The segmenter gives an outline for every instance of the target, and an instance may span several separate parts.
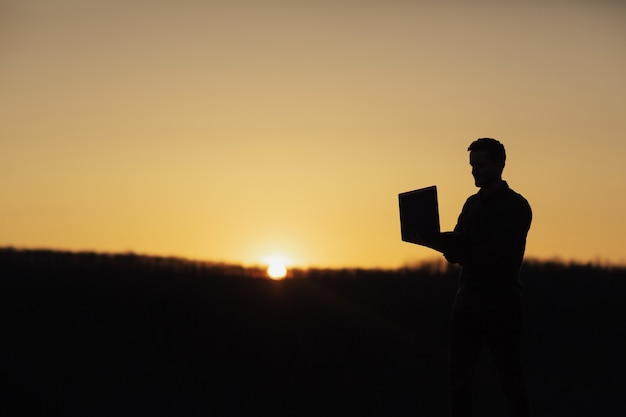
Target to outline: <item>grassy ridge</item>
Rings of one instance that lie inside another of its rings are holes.
[[[293,278],[281,281],[264,280],[259,269],[140,256],[1,249],[0,254],[0,287],[3,342],[0,371],[10,387],[0,409],[6,415],[85,416],[113,415],[154,416],[256,415],[329,416],[447,416],[447,363],[448,321],[459,270],[434,263],[400,270],[322,270],[296,271]],[[524,268],[526,323],[524,346],[525,367],[535,416],[621,415],[626,409],[621,399],[626,362],[621,352],[626,351],[625,303],[626,273],[625,269],[529,261]],[[476,403],[484,416],[502,416],[505,407],[490,360],[485,359],[478,370]]]

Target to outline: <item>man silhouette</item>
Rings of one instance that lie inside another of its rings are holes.
[[[527,417],[529,412],[528,399],[522,376],[520,354],[521,324],[521,286],[519,274],[524,255],[527,233],[530,227],[532,216],[531,208],[524,197],[510,189],[506,181],[501,180],[506,158],[504,146],[497,140],[490,138],[482,138],[473,142],[468,149],[475,185],[480,188],[478,193],[469,197],[464,205],[453,232],[444,233],[434,240],[430,240],[424,244],[442,252],[448,261],[462,266],[452,314],[449,376],[451,387],[451,408],[453,417],[470,417],[472,413],[472,385],[473,373],[483,342],[488,345],[500,376],[501,382],[512,416],[517,417]]]

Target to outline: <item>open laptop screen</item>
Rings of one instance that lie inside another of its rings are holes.
[[[437,191],[436,186],[427,187],[398,194],[399,203],[401,230],[402,241],[420,244],[413,237],[416,233],[423,237],[427,237],[434,236],[440,233],[439,213],[438,208]]]

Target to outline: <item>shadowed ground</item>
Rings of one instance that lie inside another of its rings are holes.
[[[125,415],[140,416],[244,416],[267,415],[319,416],[448,416],[447,367],[448,320],[458,271],[434,266],[395,271],[315,270],[280,282],[251,277],[259,272],[231,266],[198,264],[179,260],[122,255],[73,254],[44,251],[1,250],[2,376],[10,388],[1,406],[5,415],[85,416]],[[626,285],[625,270],[541,263],[524,267],[526,318],[524,358],[533,411],[535,416],[621,415],[626,408],[621,397],[626,361],[621,353],[626,350],[623,295]],[[476,406],[483,416],[506,416],[506,408],[490,358],[486,354],[477,372]]]

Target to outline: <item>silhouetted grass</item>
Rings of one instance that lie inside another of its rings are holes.
[[[9,387],[0,406],[3,415],[87,416],[251,416],[264,415],[323,416],[448,416],[447,371],[448,322],[459,269],[437,261],[396,270],[337,269],[296,270],[284,281],[264,280],[262,269],[129,254],[68,253],[43,250],[17,250],[0,248],[0,314],[2,322],[0,373]],[[625,302],[626,268],[530,261],[523,268],[525,311],[524,362],[534,416],[621,415],[626,410],[622,398],[626,368]],[[502,394],[488,358],[477,371],[477,405],[485,416],[505,416]]]

